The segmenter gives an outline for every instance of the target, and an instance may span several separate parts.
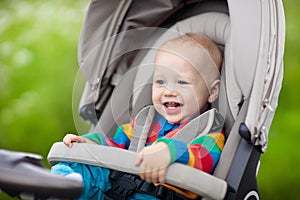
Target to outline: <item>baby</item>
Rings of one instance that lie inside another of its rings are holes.
[[[152,99],[153,105],[157,113],[153,121],[145,146],[139,153],[134,164],[139,168],[140,172],[139,177],[155,187],[162,185],[168,188],[166,195],[173,195],[173,199],[185,199],[197,198],[198,196],[190,192],[165,184],[165,177],[166,171],[169,165],[175,162],[181,163],[209,173],[212,173],[219,159],[225,140],[224,136],[222,132],[214,133],[208,133],[197,138],[187,144],[185,142],[170,138],[175,134],[191,120],[205,111],[209,109],[210,104],[218,98],[220,81],[219,77],[222,60],[222,54],[216,45],[204,35],[189,33],[168,41],[161,46],[157,51],[155,58],[152,92]],[[75,163],[62,162],[52,167],[52,173],[68,176],[78,175],[83,183],[83,190],[80,199],[103,199],[104,192],[115,192],[110,190],[112,186],[111,170],[101,167]],[[73,142],[98,144],[127,149],[130,144],[135,124],[135,117],[130,123],[122,125],[118,127],[113,138],[105,138],[99,133],[90,133],[82,136],[67,134],[62,141],[71,148]],[[127,199],[159,199],[156,195],[151,192],[137,190],[128,193]]]

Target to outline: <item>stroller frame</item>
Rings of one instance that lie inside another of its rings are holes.
[[[129,70],[132,59],[135,53],[123,56],[125,46],[130,43],[130,34],[114,38],[112,35],[121,34],[125,31],[146,27],[170,27],[178,21],[204,13],[221,13],[227,15],[230,23],[222,30],[227,30],[227,36],[217,41],[218,36],[212,36],[210,32],[206,33],[209,37],[213,37],[217,43],[224,46],[224,61],[222,74],[222,88],[219,101],[216,106],[225,117],[225,131],[227,138],[220,160],[212,176],[189,167],[174,163],[167,169],[166,182],[202,195],[204,199],[259,199],[258,189],[256,177],[260,156],[266,149],[269,129],[276,109],[283,75],[283,60],[285,29],[283,6],[281,1],[273,0],[264,1],[260,0],[210,0],[202,1],[184,0],[166,1],[154,0],[150,3],[142,0],[112,0],[108,2],[101,0],[92,0],[90,4],[82,31],[79,47],[79,64],[82,72],[87,80],[80,106],[80,115],[94,125],[91,130],[99,130],[109,133],[118,124],[128,120],[127,112],[123,111],[122,108],[131,109],[131,113],[135,113],[150,102],[146,100],[149,94],[142,92],[150,90],[144,89],[136,99],[133,105],[114,104],[111,99],[119,85],[124,85],[121,77]],[[114,169],[136,173],[136,169],[132,164],[137,153],[133,152],[86,144],[75,144],[70,150],[61,143],[55,143],[49,152],[48,161],[53,164],[60,161],[73,161],[108,167]],[[177,171],[182,171],[185,176],[199,177],[194,181],[183,178]],[[119,155],[127,160],[121,164],[119,159],[109,155]],[[119,109],[123,112],[117,118],[111,113]],[[150,13],[156,15],[150,20],[146,15]],[[73,186],[65,182],[64,187],[69,189]],[[4,187],[0,176],[0,188]],[[135,18],[142,15],[140,21]],[[134,52],[136,47],[130,50]],[[124,99],[132,99],[128,96]],[[100,8],[104,12],[99,12]],[[111,122],[108,126],[106,122]],[[116,48],[119,44],[120,48]]]

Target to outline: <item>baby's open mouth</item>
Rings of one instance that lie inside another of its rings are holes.
[[[176,109],[176,108],[181,106],[183,105],[177,102],[166,102],[162,104],[164,105],[164,106],[169,109]]]

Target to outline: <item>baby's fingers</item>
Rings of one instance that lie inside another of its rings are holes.
[[[164,184],[165,183],[165,179],[166,173],[167,168],[163,168],[159,170],[158,173],[158,179],[159,183]]]
[[[141,153],[143,152],[139,153],[137,157],[135,162],[135,166],[139,167],[139,174],[140,178],[144,180],[145,178],[145,165],[143,163],[143,153]]]
[[[139,167],[141,164],[143,160],[143,153],[142,152],[138,154],[135,162],[135,166]]]
[[[81,142],[81,140],[80,136],[79,136],[72,134],[67,134],[63,139],[64,145],[65,143],[68,147],[72,147],[72,143],[75,142]]]

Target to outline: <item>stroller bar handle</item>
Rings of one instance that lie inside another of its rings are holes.
[[[122,149],[93,144],[81,143],[74,143],[73,147],[69,148],[63,142],[58,142],[53,144],[50,150],[47,158],[49,163],[53,165],[61,161],[76,162],[99,166],[135,174],[139,174],[139,169],[134,165],[137,154],[138,153]],[[227,191],[227,183],[223,180],[201,171],[188,166],[177,163],[174,163],[169,166],[166,175],[166,182],[177,187],[193,192],[203,197],[210,199],[220,200],[225,198]]]

